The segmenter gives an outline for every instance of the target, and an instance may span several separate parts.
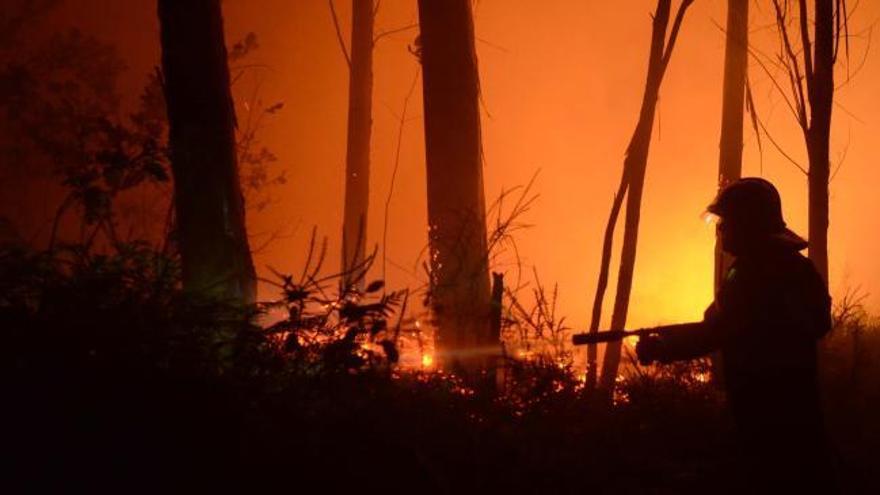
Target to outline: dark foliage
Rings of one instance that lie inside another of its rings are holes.
[[[613,407],[588,395],[573,371],[547,355],[529,361],[511,360],[498,381],[487,377],[470,381],[438,372],[409,371],[397,368],[396,323],[401,294],[382,292],[382,283],[367,284],[372,293],[327,293],[338,281],[306,270],[300,278],[280,277],[286,296],[272,306],[284,308],[287,317],[265,329],[251,323],[259,315],[185,299],[179,290],[176,263],[136,243],[111,256],[94,256],[70,246],[50,254],[7,250],[0,255],[0,319],[7,451],[12,453],[13,480],[29,490],[80,491],[287,491],[313,487],[332,492],[347,488],[367,492],[539,492],[656,493],[723,492],[736,473],[730,425],[720,396],[705,380],[705,364],[636,370],[624,378]],[[877,435],[869,416],[877,410],[875,379],[846,366],[829,373],[838,399],[858,402],[833,410],[835,422],[850,422],[843,435],[845,457],[852,473],[872,465],[870,445],[854,435]],[[876,351],[876,331],[863,324],[860,344],[864,362]],[[850,353],[854,322],[834,335]]]
[[[48,37],[25,38],[31,30],[40,31],[40,21],[59,3],[55,0],[17,1],[6,15],[0,14],[0,25],[9,28],[0,37],[0,152],[4,159],[0,180],[0,218],[20,236],[42,246],[47,237],[50,248],[59,240],[104,247],[139,239],[152,239],[157,245],[174,241],[170,201],[171,179],[163,76],[158,69],[146,75],[137,102],[125,104],[119,82],[128,67],[115,46],[75,29],[62,30]],[[254,64],[242,64],[259,45],[256,35],[251,32],[229,49],[234,89],[248,92],[239,111],[236,144],[242,189],[251,209],[259,212],[273,202],[272,189],[286,182],[285,175],[277,169],[277,157],[259,138],[264,124],[283,109],[283,102],[265,103],[260,96],[260,78]],[[138,194],[147,193],[152,199],[147,206],[138,204]],[[53,211],[38,213],[46,202]]]
[[[876,474],[880,468],[880,456],[877,451],[880,446],[880,424],[877,420],[880,409],[880,321],[865,312],[857,293],[848,293],[835,308],[835,324],[831,334],[823,342],[821,356],[822,373],[821,377],[827,423],[837,449],[838,471],[847,491],[854,493],[871,493],[876,485]]]

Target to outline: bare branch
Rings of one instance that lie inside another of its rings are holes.
[[[338,41],[348,67],[351,69],[351,59],[347,50],[341,30],[338,17],[335,8],[333,0],[328,0],[329,5],[334,26]]]
[[[809,35],[808,18],[808,13],[806,0],[799,0],[800,24],[800,28],[804,62],[804,67],[807,86],[808,94],[812,94],[811,88],[813,76],[814,77],[811,42]]]
[[[833,103],[837,109],[838,108],[846,114],[851,118],[857,122],[861,124],[866,124],[865,120],[864,120],[857,115],[851,111],[845,106],[840,103],[840,102],[835,100]]]
[[[840,170],[846,159],[850,147],[851,139],[851,128],[848,128],[847,142],[840,156],[839,161],[829,179],[829,183],[833,182],[833,181]]]
[[[397,174],[399,167],[402,140],[408,106],[417,84],[421,70],[419,67],[416,72],[408,92],[404,100],[402,112],[399,118],[399,122],[397,140],[394,163],[390,182],[389,191],[385,202],[382,247],[383,258],[382,261],[382,279],[387,281],[386,274],[387,252],[387,239],[390,205],[394,189]]]
[[[838,58],[841,37],[844,41],[845,56],[848,61],[850,56],[849,33],[849,18],[847,4],[846,0],[837,0],[835,11],[835,41],[832,60],[836,62]]]
[[[788,59],[787,63],[781,60],[788,73],[793,94],[796,99],[797,110],[796,115],[799,124],[805,131],[808,127],[807,108],[805,92],[803,86],[803,77],[800,71],[800,64],[794,51],[788,31],[786,15],[787,11],[787,4],[784,6],[780,5],[779,0],[773,0],[778,29],[783,47],[783,51]],[[806,66],[807,92],[808,95],[812,76],[812,62],[808,44],[804,46],[804,57]],[[808,43],[809,43],[808,33],[802,24],[802,36],[806,31]],[[805,22],[805,14],[802,12],[802,23]],[[798,0],[804,3],[805,0]]]
[[[853,78],[861,72],[866,63],[871,46],[873,29],[873,25],[862,32],[867,32],[867,45],[865,49],[864,54],[854,70],[851,69],[849,55],[847,52],[847,77],[843,82],[834,88],[835,92],[849,84]],[[861,32],[856,35],[852,35],[861,37]],[[847,35],[848,38],[851,35]]]
[[[262,234],[254,234],[249,237],[253,239],[265,235],[265,240],[251,249],[251,254],[257,254],[261,253],[277,240],[291,237],[292,236],[277,230]]]
[[[795,106],[789,98],[787,93],[780,85],[776,78],[759,56],[759,53],[754,50],[750,46],[748,50],[753,59],[757,62],[759,66],[768,77],[783,99],[789,109],[797,121],[800,122],[800,115]]]
[[[304,282],[308,273],[312,259],[314,255],[315,244],[317,235],[317,226],[313,226],[310,237],[308,253],[303,267],[303,271],[300,277],[300,283]]]
[[[749,113],[753,131],[756,137],[759,154],[759,160],[761,172],[763,173],[763,146],[757,120],[757,110],[754,101],[750,82],[747,76],[745,87],[745,91],[746,109]]]
[[[682,0],[673,23],[669,38],[665,46],[666,47],[662,58],[661,69],[661,78],[671,57],[678,34],[686,11],[693,2],[693,0]]]
[[[796,120],[802,129],[807,129],[807,118],[806,103],[802,83],[803,79],[799,72],[799,69],[789,61],[782,55],[777,56],[780,65],[787,75],[792,95],[796,98],[794,103],[797,111]]]
[[[486,45],[503,53],[509,53],[508,49],[500,45],[496,44],[478,36],[475,36],[475,40],[481,43]]]
[[[54,249],[56,243],[57,235],[61,219],[66,211],[73,205],[76,199],[73,193],[68,193],[57,210],[53,219],[48,244],[46,250],[50,252]]]
[[[769,132],[760,117],[755,113],[754,115],[755,119],[763,131],[765,135],[774,147],[791,163],[796,167],[805,175],[809,175],[807,169],[799,163],[786,152],[784,150],[776,141]]]
[[[373,39],[373,43],[374,45],[383,38],[391,35],[407,31],[418,27],[418,24],[414,23],[400,27],[384,31],[377,34]]]

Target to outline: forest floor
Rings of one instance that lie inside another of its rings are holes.
[[[722,393],[705,380],[706,362],[632,369],[621,379],[612,405],[583,392],[583,384],[571,369],[545,360],[511,361],[502,387],[493,380],[466,380],[438,372],[400,370],[386,356],[362,353],[352,333],[318,341],[288,338],[306,321],[304,314],[287,323],[283,340],[265,335],[267,330],[231,321],[228,313],[192,304],[145,269],[144,259],[91,259],[77,269],[62,269],[40,256],[4,253],[0,258],[0,318],[6,449],[11,455],[4,476],[18,491],[31,492],[273,492],[318,487],[333,494],[343,489],[392,493],[718,493],[734,486],[738,477],[735,438]],[[840,473],[849,493],[871,493],[868,483],[880,468],[880,325],[863,314],[844,317],[822,346],[826,418],[839,454]]]

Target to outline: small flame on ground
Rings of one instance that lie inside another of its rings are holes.
[[[433,364],[433,358],[434,357],[429,354],[423,354],[421,362],[422,362],[422,366],[427,368],[432,366]]]

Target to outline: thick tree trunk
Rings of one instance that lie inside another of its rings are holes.
[[[828,281],[828,233],[829,221],[830,131],[832,115],[834,88],[833,73],[834,61],[834,0],[815,0],[814,16],[815,20],[815,49],[813,59],[813,77],[808,80],[808,95],[810,106],[810,125],[806,135],[809,164],[808,214],[809,218],[809,256],[827,285]],[[802,3],[801,16],[807,16],[806,9]]]
[[[344,274],[343,281],[348,286],[362,287],[368,213],[372,93],[373,80],[372,69],[373,46],[374,4],[373,0],[352,0],[353,13],[349,75],[348,135],[346,161],[344,218],[343,222],[342,251],[342,270]]]
[[[723,92],[718,181],[719,190],[741,177],[742,167],[744,104],[745,85],[747,76],[748,38],[748,5],[750,0],[728,0]],[[722,251],[720,241],[716,237],[715,256],[714,287],[718,289],[732,261],[731,257]]]
[[[479,108],[479,81],[475,49],[471,0],[418,0],[423,81],[428,198],[429,244],[431,277],[431,303],[437,328],[436,343],[438,355],[445,366],[456,367],[468,363],[458,357],[466,353],[455,352],[488,344],[490,295],[482,166],[482,156]]]
[[[683,0],[679,8],[667,43],[666,35],[670,17],[671,0],[659,0],[653,21],[652,36],[645,90],[638,122],[626,152],[621,189],[626,188],[626,209],[624,229],[616,292],[611,321],[611,330],[622,330],[625,325],[632,286],[640,217],[640,207],[657,100],[661,83],[685,12],[693,0]],[[618,341],[607,344],[599,384],[600,388],[608,394],[612,394],[619,366],[622,342]]]
[[[220,0],[158,0],[158,12],[161,28],[162,59],[174,182],[174,202],[176,210],[176,230],[182,261],[184,289],[197,296],[250,304],[256,299],[255,274],[250,252],[245,224],[245,212],[239,180],[235,143],[235,117],[231,93]]]

